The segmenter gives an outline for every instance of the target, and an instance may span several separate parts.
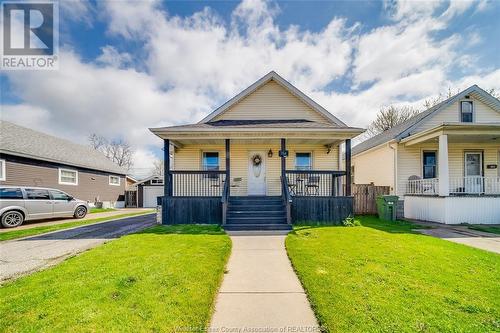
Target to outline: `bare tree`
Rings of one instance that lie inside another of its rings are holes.
[[[96,150],[101,152],[109,159],[118,165],[127,169],[128,170],[132,167],[133,163],[133,150],[129,143],[125,140],[121,139],[116,139],[110,140],[94,133],[88,136],[89,142],[91,147]]]
[[[453,89],[449,87],[446,93],[441,93],[437,96],[429,98],[425,100],[424,101],[423,106],[424,110],[426,110],[442,102],[459,93],[460,89],[459,88]]]
[[[156,176],[163,177],[164,171],[164,164],[162,159],[156,159],[153,163],[153,175]]]
[[[396,106],[392,105],[387,107],[382,107],[379,111],[376,118],[368,127],[366,133],[367,137],[372,137],[389,129],[405,121],[410,118],[419,113],[419,110],[415,109],[410,106]]]

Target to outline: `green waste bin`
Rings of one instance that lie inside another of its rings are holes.
[[[390,195],[385,195],[377,197],[376,202],[377,207],[378,215],[381,220],[392,221],[396,221],[396,213],[398,200],[398,196]]]

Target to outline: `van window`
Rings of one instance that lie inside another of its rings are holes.
[[[50,194],[51,194],[53,200],[65,200],[65,201],[69,200],[70,196],[63,192],[55,190],[50,190]]]
[[[23,199],[23,195],[21,189],[17,188],[0,188],[0,199]]]
[[[40,200],[50,200],[50,198],[48,190],[40,189],[25,189],[27,195],[27,199]]]

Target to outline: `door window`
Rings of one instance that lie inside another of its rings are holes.
[[[426,179],[432,178],[436,178],[437,174],[437,167],[436,152],[434,151],[424,151],[423,154],[423,178]]]
[[[482,158],[481,153],[465,153],[465,175],[468,176],[481,176],[482,174]]]
[[[50,194],[51,194],[53,200],[57,200],[68,201],[71,197],[65,193],[60,191],[54,190],[50,190]]]
[[[48,190],[40,189],[26,189],[27,199],[38,200],[50,200],[50,198]]]

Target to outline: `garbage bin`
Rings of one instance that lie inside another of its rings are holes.
[[[381,220],[392,221],[396,221],[396,213],[398,200],[398,196],[390,195],[385,195],[377,197],[376,202],[377,207],[378,215]]]

